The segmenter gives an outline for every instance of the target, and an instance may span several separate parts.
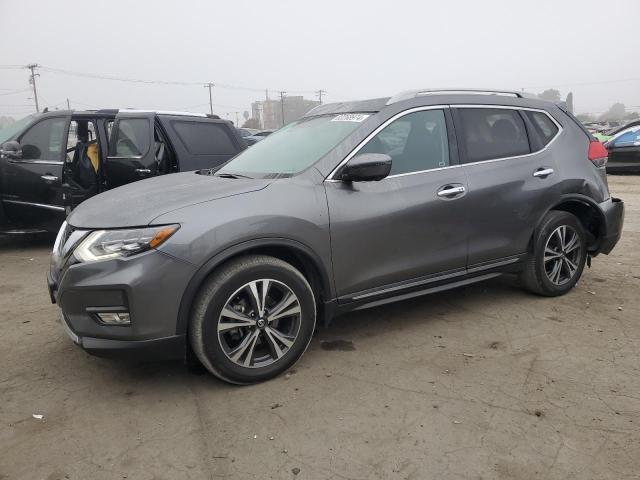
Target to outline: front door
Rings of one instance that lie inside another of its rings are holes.
[[[128,112],[118,114],[111,130],[109,141],[109,152],[106,164],[105,173],[106,186],[110,189],[139,180],[158,175],[158,163],[156,159],[154,136],[154,114]]]
[[[387,291],[398,291],[415,282],[419,284],[439,275],[463,273],[466,265],[467,245],[467,213],[469,206],[466,195],[467,181],[464,171],[456,165],[455,145],[448,108],[425,108],[404,113],[386,124],[355,153],[384,153],[392,157],[392,169],[389,177],[377,182],[359,182],[347,183],[330,179],[325,181],[330,217],[331,241],[335,285],[339,296],[343,301]]]
[[[468,269],[481,268],[496,263],[515,263],[520,255],[526,253],[533,231],[541,218],[557,199],[553,192],[558,180],[556,161],[548,147],[560,132],[558,125],[546,112],[508,107],[488,107],[466,106],[454,108],[454,116],[461,153],[461,158],[469,180],[469,193],[468,198],[472,210],[469,215],[469,227],[470,231]]]
[[[56,231],[66,216],[63,204],[61,183],[64,155],[67,142],[66,138],[70,120],[70,116],[47,116],[37,121],[16,139],[20,144],[20,154],[12,157],[3,156],[0,160],[0,172],[2,201],[5,212],[11,223],[18,227],[42,229]]]

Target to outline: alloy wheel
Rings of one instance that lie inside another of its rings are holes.
[[[554,230],[548,238],[545,246],[544,255],[544,267],[546,275],[551,282],[556,285],[562,285],[572,280],[579,268],[582,247],[580,237],[577,231],[572,227],[568,225],[561,225]]]
[[[294,344],[300,330],[301,316],[301,307],[298,298],[290,287],[279,281],[271,279],[258,279],[245,284],[229,297],[220,313],[217,326],[218,340],[227,358],[239,366],[250,368],[256,368],[269,366],[284,357]]]

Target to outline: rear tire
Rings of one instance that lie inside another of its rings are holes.
[[[210,277],[201,289],[195,300],[189,331],[190,342],[197,357],[209,371],[224,381],[237,384],[250,384],[270,379],[290,368],[302,355],[310,343],[316,322],[316,305],[313,291],[304,276],[289,264],[277,258],[261,255],[253,255],[233,260],[223,266]]]
[[[586,260],[587,252],[586,234],[584,228],[580,222],[573,214],[563,211],[551,211],[545,216],[533,236],[533,251],[527,258],[524,270],[520,275],[520,279],[526,289],[534,293],[545,296],[557,296],[565,294],[575,286],[583,271]]]

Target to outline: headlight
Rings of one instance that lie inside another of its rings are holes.
[[[135,229],[109,230],[97,230],[87,236],[74,251],[74,255],[80,262],[93,262],[134,255],[158,246],[168,239],[178,229],[179,225],[164,226]]]

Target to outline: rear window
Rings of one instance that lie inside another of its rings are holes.
[[[197,155],[235,154],[238,150],[232,140],[225,125],[211,122],[173,121],[172,125],[186,149],[190,154]]]
[[[530,147],[523,119],[517,110],[507,109],[472,108],[459,108],[458,112],[462,122],[463,138],[467,154],[467,162],[474,162],[522,155],[530,153]]]
[[[558,132],[558,127],[549,117],[549,116],[541,112],[531,111],[524,111],[524,113],[529,119],[540,139],[545,146],[555,137]]]

